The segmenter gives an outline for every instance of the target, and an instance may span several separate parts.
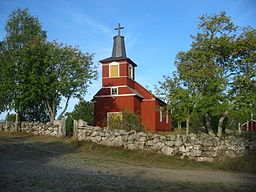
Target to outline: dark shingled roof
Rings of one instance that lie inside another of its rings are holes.
[[[112,56],[108,58],[101,60],[99,61],[102,63],[116,61],[124,60],[128,60],[129,63],[135,66],[137,66],[133,61],[126,56],[125,44],[124,40],[124,36],[123,36],[118,35],[113,38],[114,39],[112,52]]]

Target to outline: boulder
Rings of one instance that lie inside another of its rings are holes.
[[[174,142],[174,144],[177,148],[178,147],[182,145],[182,141],[181,140],[177,138]]]
[[[96,136],[95,138],[96,142],[100,142],[102,139],[102,137],[100,136]]]
[[[164,143],[163,142],[159,142],[152,146],[153,149],[159,151],[164,147]]]
[[[91,135],[91,137],[94,137],[98,135],[99,133],[97,131],[93,131]]]
[[[125,147],[129,150],[136,150],[137,149],[135,145],[131,143],[129,144]]]
[[[122,142],[122,137],[120,136],[116,137],[115,137],[113,141],[113,145],[119,147],[123,146],[124,144],[123,140]]]
[[[168,156],[174,155],[173,154],[173,148],[165,146],[161,149],[161,151],[162,153]]]

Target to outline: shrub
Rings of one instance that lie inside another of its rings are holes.
[[[124,110],[120,115],[110,115],[108,118],[108,128],[113,129],[122,129],[128,131],[135,130],[139,132],[144,130],[144,128],[141,122],[140,121],[140,117],[137,115],[133,113],[128,110]]]
[[[10,114],[8,113],[5,118],[6,121],[11,122],[15,122],[16,118],[16,114]]]
[[[82,100],[80,100],[78,104],[76,104],[73,111],[65,114],[66,120],[66,125],[67,133],[68,135],[72,135],[73,131],[73,120],[77,120],[81,119],[85,121],[90,125],[93,125],[94,123],[94,110],[93,112],[94,107],[93,103],[88,101]]]

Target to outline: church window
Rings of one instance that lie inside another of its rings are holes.
[[[162,122],[163,118],[162,111],[160,111],[160,122]]]
[[[111,95],[117,95],[118,93],[118,88],[116,87],[111,87]]]
[[[110,71],[109,69],[109,77],[118,77],[119,75],[119,64],[117,63],[112,63],[114,64],[110,64],[109,67]]]
[[[134,75],[133,72],[134,74],[133,68],[132,64],[131,66],[130,64],[128,67],[128,77],[132,79],[134,79]]]

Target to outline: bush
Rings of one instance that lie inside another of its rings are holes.
[[[10,114],[8,113],[5,118],[5,121],[11,122],[15,122],[16,118],[16,114]]]
[[[67,133],[68,135],[72,135],[73,131],[73,120],[77,120],[81,119],[85,121],[90,125],[93,125],[94,123],[94,107],[93,103],[88,101],[82,100],[80,100],[78,104],[76,104],[73,111],[65,114],[66,120],[66,125]]]
[[[144,130],[144,128],[141,122],[140,121],[140,117],[137,115],[127,110],[125,110],[119,115],[110,115],[108,118],[108,128],[113,129],[122,129],[128,131],[135,130],[139,132]]]

